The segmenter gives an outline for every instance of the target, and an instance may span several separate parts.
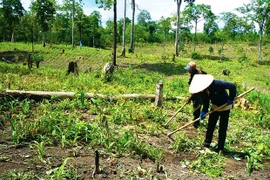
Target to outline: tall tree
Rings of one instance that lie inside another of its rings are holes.
[[[90,15],[90,30],[92,37],[92,43],[94,48],[95,46],[95,39],[99,26],[101,26],[101,20],[102,16],[101,16],[100,12],[96,11],[93,11]]]
[[[209,37],[210,41],[210,43],[213,43],[215,36],[215,34],[219,29],[217,22],[216,24],[217,16],[213,14],[211,14],[205,21],[203,28],[204,33]]]
[[[3,15],[5,22],[5,23],[1,25],[7,24],[9,26],[5,27],[8,28],[10,30],[11,42],[14,42],[14,30],[17,24],[19,23],[20,19],[23,15],[25,11],[20,1],[21,0],[3,0],[1,4],[2,4],[2,9]]]
[[[74,13],[74,17],[73,21],[74,25],[75,26],[78,28],[78,32],[80,44],[82,43],[82,38],[83,28],[84,30],[83,26],[84,26],[82,22],[83,18],[86,18],[86,16],[83,12],[83,5],[81,0],[78,1],[80,2],[76,2],[75,0],[75,5],[73,9]],[[73,47],[75,47],[75,41],[73,38]],[[75,33],[75,27],[73,29],[73,34]],[[74,36],[76,35],[73,35],[74,38],[75,38]]]
[[[130,39],[130,47],[129,52],[134,52],[134,40],[135,24],[135,0],[131,0],[132,14],[132,22],[131,26]]]
[[[122,40],[122,51],[121,56],[124,57],[125,57],[125,51],[126,53],[125,48],[125,40],[126,26],[126,0],[124,0],[124,12],[123,25]]]
[[[114,31],[113,35],[114,33],[113,46],[113,65],[116,66],[116,57],[117,41],[117,0],[95,0],[97,5],[98,3],[100,6],[100,8],[104,8],[106,11],[106,9],[110,10],[113,5],[114,19],[113,17],[114,21]]]
[[[76,25],[78,29],[79,33],[79,39],[82,44],[82,37],[84,30],[83,18],[84,19],[88,17],[82,12],[84,11],[78,11],[77,9]]]
[[[259,32],[260,38],[259,42],[258,59],[259,64],[262,60],[262,44],[264,32],[267,24],[267,20],[268,22],[270,18],[270,0],[250,0],[252,1],[248,4],[244,4],[244,6],[242,7],[237,8],[237,10],[245,15],[252,21],[257,23],[259,27]]]
[[[75,0],[72,0],[72,48],[76,47],[75,46],[74,41],[74,27],[75,21],[74,23],[75,11]]]
[[[162,32],[164,38],[163,39],[163,48],[165,53],[165,49],[167,38],[167,34],[169,34],[169,32],[171,29],[171,18],[169,17],[166,18],[162,16],[159,21],[159,27]]]
[[[225,37],[228,39],[236,40],[236,37],[243,37],[243,35],[249,33],[253,33],[255,26],[253,22],[249,22],[249,20],[247,20],[247,17],[241,17],[231,12],[221,12],[220,15],[219,19],[223,21],[224,25],[223,30]]]
[[[190,3],[185,9],[182,13],[186,21],[190,23],[194,22],[195,26],[194,41],[194,51],[196,51],[196,44],[197,26],[200,21],[207,18],[212,16],[213,14],[211,10],[211,6],[209,5],[201,4],[195,5],[194,3]]]
[[[180,21],[180,10],[182,2],[182,0],[175,0],[173,1],[177,3],[177,18],[176,31],[175,40],[176,56],[179,56],[179,37]],[[184,0],[184,2],[192,3],[196,1],[194,0]]]
[[[137,19],[138,24],[139,24],[147,28],[148,23],[151,19],[151,15],[150,14],[147,10],[143,10],[138,14]]]
[[[79,39],[80,42],[84,28],[83,27],[82,21],[83,23],[83,18],[86,18],[86,14],[85,16],[83,12],[83,7],[82,0],[62,0],[62,5],[60,6],[56,16],[56,23],[53,25],[57,26],[57,30],[54,31],[58,34],[57,38],[59,38],[63,40],[67,43],[71,43],[72,47],[74,48],[76,44],[76,39]]]
[[[49,23],[52,23],[53,17],[54,19],[54,15],[56,12],[56,4],[55,0],[37,0],[33,2],[31,7],[30,7],[36,14],[37,19],[40,24],[42,28],[43,36],[43,47],[47,46],[46,45],[46,33],[49,29],[50,25]]]
[[[169,32],[171,29],[171,18],[169,17],[166,18],[162,16],[159,21],[159,24],[160,28],[164,35],[164,45],[166,42],[167,34],[169,34]]]

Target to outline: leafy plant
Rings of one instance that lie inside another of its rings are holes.
[[[40,62],[44,61],[44,56],[40,54],[33,54],[32,58],[33,62]]]
[[[214,51],[214,50],[213,46],[210,46],[208,50],[211,55]]]
[[[73,160],[73,158],[65,158],[63,162],[60,167],[56,167],[55,169],[50,170],[45,173],[48,175],[50,175],[51,178],[56,180],[69,179],[77,179],[78,177],[76,172],[72,166],[68,164],[69,159],[70,160]]]
[[[5,179],[19,180],[23,180],[34,179],[36,178],[35,174],[32,172],[26,172],[14,169],[13,170],[7,171],[2,177]]]
[[[172,145],[172,150],[173,148],[176,152],[185,151],[192,151],[199,145],[197,144],[196,144],[194,140],[184,134],[178,134],[175,141],[174,141]]]
[[[202,57],[200,53],[198,52],[192,52],[191,57],[193,59],[198,59],[196,60],[202,59]]]
[[[210,176],[211,177],[216,177],[220,176],[223,172],[223,166],[225,161],[225,157],[218,154],[214,152],[206,152],[204,153],[200,153],[197,160],[193,161],[189,166],[191,168],[196,171],[198,171],[206,174]]]
[[[240,57],[238,58],[238,62],[241,63],[249,62],[249,59],[245,53]]]
[[[33,144],[34,145],[30,145],[31,149],[36,153],[38,157],[41,162],[46,163],[46,161],[44,159],[45,155],[46,155],[44,142],[43,141],[41,142],[34,141]]]
[[[257,170],[263,167],[262,162],[262,156],[263,156],[261,152],[263,150],[264,146],[263,144],[259,144],[256,148],[253,148],[247,151],[248,154],[250,154],[246,156],[247,159],[246,168],[250,176],[252,174],[254,170]]]
[[[85,105],[85,91],[82,89],[80,89],[79,92],[76,93],[75,96],[78,95],[79,97],[80,103],[81,101],[81,106],[84,107]]]

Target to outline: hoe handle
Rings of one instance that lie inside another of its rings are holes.
[[[192,121],[193,122],[188,123],[185,125],[179,128],[168,134],[169,137],[180,130],[190,125],[190,124],[194,124],[193,123],[200,120],[200,118],[198,118]],[[217,108],[207,113],[206,113],[204,117],[205,117],[216,111],[220,110],[227,106],[227,103],[223,104],[222,106],[220,106]],[[251,89],[241,94],[234,98],[234,100],[241,98],[241,97],[255,89],[256,88],[251,88]]]
[[[178,114],[183,108],[187,103],[188,105],[188,102],[185,102],[177,111],[176,113],[175,111],[175,114],[162,126],[165,126]]]

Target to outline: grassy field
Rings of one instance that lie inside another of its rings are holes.
[[[34,67],[30,70],[26,64],[28,55],[32,50],[31,44],[15,43],[0,43],[0,55],[1,59],[0,66],[0,91],[7,89],[18,90],[76,92],[76,98],[60,100],[56,98],[40,101],[34,101],[30,99],[16,99],[6,96],[0,96],[0,119],[5,123],[1,132],[0,147],[0,179],[20,178],[33,179],[43,178],[48,179],[88,179],[94,177],[98,179],[177,179],[181,178],[200,179],[269,179],[270,139],[269,135],[270,119],[270,46],[263,46],[263,63],[257,63],[257,47],[247,44],[230,43],[225,45],[223,53],[217,53],[222,45],[218,44],[213,45],[205,44],[198,45],[197,50],[201,58],[195,60],[198,66],[217,79],[233,82],[237,85],[237,95],[255,86],[255,90],[245,96],[245,104],[236,104],[231,114],[227,138],[225,147],[230,153],[224,155],[198,149],[204,138],[207,122],[203,122],[199,129],[194,129],[192,125],[174,134],[175,142],[170,141],[166,134],[193,120],[191,105],[185,107],[166,128],[162,126],[184,102],[184,99],[172,100],[165,100],[161,108],[155,107],[153,101],[140,99],[128,100],[124,99],[114,100],[97,98],[85,99],[84,93],[89,92],[111,96],[125,94],[155,94],[157,81],[162,80],[164,84],[163,94],[167,97],[188,97],[188,83],[189,75],[183,68],[191,60],[192,52],[192,44],[185,46],[185,51],[173,61],[174,48],[172,44],[163,47],[159,44],[137,44],[134,54],[129,54],[124,58],[117,58],[117,67],[110,80],[101,72],[105,63],[111,61],[111,50],[96,49],[85,47],[72,49],[71,46],[57,45],[44,48],[40,45],[34,45],[35,53],[41,55],[43,59],[39,68]],[[79,76],[66,75],[69,61],[77,61],[79,68]],[[95,174],[95,150],[101,154],[101,171]],[[223,69],[228,69],[230,73],[227,77],[222,74]],[[213,53],[208,52],[211,45],[215,49]],[[216,144],[216,134],[212,145]],[[120,56],[120,47],[117,52]]]

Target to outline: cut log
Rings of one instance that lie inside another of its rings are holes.
[[[63,92],[43,91],[31,91],[13,90],[5,90],[0,93],[0,96],[11,96],[15,98],[27,98],[36,100],[49,99],[53,98],[62,99],[70,98],[71,99],[79,95],[78,93],[74,92]],[[156,95],[154,94],[126,94],[111,96],[113,95],[109,95],[90,93],[84,93],[84,97],[87,99],[94,98],[99,98],[111,100],[124,99],[143,99],[147,100],[155,101]],[[165,99],[170,100],[185,99],[185,97],[168,97],[170,98],[162,97]]]

